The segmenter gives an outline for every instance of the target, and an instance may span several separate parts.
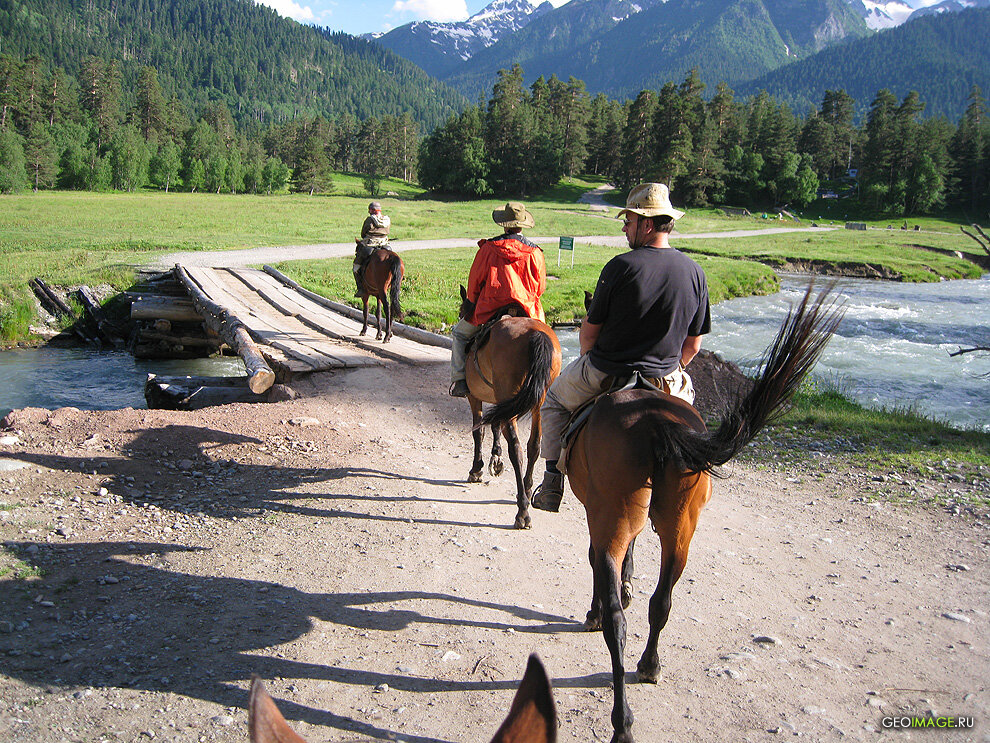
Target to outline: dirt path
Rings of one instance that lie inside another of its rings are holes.
[[[352,256],[354,252],[354,242],[309,245],[260,247],[240,250],[197,251],[178,252],[161,256],[149,265],[150,269],[169,270],[177,264],[204,267],[236,267],[278,263],[284,261]],[[830,227],[788,227],[703,233],[675,234],[674,240],[744,237],[771,234],[798,232],[820,232],[835,229]],[[394,240],[391,244],[394,250],[401,252],[410,250],[441,249],[476,246],[477,238],[466,237],[428,240]],[[574,237],[576,244],[610,245],[617,247],[626,247],[626,238],[619,231],[620,225],[616,224],[616,234]],[[542,246],[556,246],[558,236],[530,237]]]
[[[35,567],[41,575],[0,579],[0,741],[245,741],[248,674],[259,673],[290,719],[310,741],[402,740],[414,743],[488,740],[506,710],[530,651],[540,652],[554,681],[563,741],[608,740],[611,698],[607,653],[601,636],[580,631],[591,588],[583,512],[571,494],[558,515],[536,512],[532,531],[514,532],[510,478],[469,486],[470,448],[467,404],[444,396],[447,368],[395,366],[313,376],[295,385],[302,398],[270,405],[234,405],[189,413],[158,411],[19,411],[0,435],[0,531],[7,548],[0,567]],[[988,533],[984,521],[869,499],[879,484],[868,476],[838,468],[826,453],[809,454],[805,465],[781,471],[765,441],[748,463],[733,464],[703,516],[661,645],[665,674],[658,686],[631,685],[638,741],[776,741],[798,736],[815,741],[990,740]],[[657,576],[658,540],[646,532],[637,544],[636,597],[629,616],[628,668],[633,668],[645,641],[647,600]],[[881,717],[929,713],[975,717],[975,730],[887,732]],[[917,487],[968,488],[970,483],[938,480]]]

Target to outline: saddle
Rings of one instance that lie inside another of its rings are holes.
[[[497,309],[494,313],[481,327],[478,333],[469,340],[465,350],[465,355],[472,350],[480,350],[488,340],[492,328],[498,321],[507,316],[514,317],[529,317],[524,309],[519,305],[515,303],[511,303]]]
[[[646,389],[662,394],[668,394],[663,388],[663,382],[661,378],[643,376],[639,371],[635,371],[629,378],[610,376],[606,377],[602,386],[603,391],[576,409],[571,416],[562,436],[562,444],[561,455],[558,461],[557,468],[562,473],[566,473],[566,466],[571,446],[586,423],[596,403],[605,396],[622,391],[634,389]]]

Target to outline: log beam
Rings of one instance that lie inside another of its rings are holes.
[[[181,265],[176,265],[174,272],[190,294],[194,305],[208,326],[214,329],[225,342],[240,355],[245,364],[249,380],[248,385],[252,392],[259,394],[269,389],[275,381],[275,374],[268,365],[245,326],[236,315],[214,302],[205,294]]]
[[[153,296],[143,296],[134,300],[131,304],[130,314],[132,319],[148,319],[153,320],[162,319],[179,322],[200,322],[203,318],[196,310],[194,304],[191,300],[175,297]]]

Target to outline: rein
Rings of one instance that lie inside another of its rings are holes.
[[[473,357],[474,364],[476,371],[481,379],[491,388],[494,389],[494,385],[493,381],[487,378],[484,374],[482,370],[478,361],[478,355],[477,350]]]

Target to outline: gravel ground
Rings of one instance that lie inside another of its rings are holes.
[[[248,675],[259,673],[293,725],[311,741],[404,740],[412,743],[488,740],[505,713],[530,651],[540,653],[554,682],[562,742],[609,739],[609,658],[600,634],[580,629],[591,596],[586,531],[581,505],[569,494],[559,514],[534,513],[534,529],[515,531],[511,477],[466,484],[471,458],[468,406],[445,395],[447,368],[396,365],[302,378],[297,399],[268,405],[238,404],[192,412],[15,410],[0,435],[0,673],[0,741],[245,741]],[[660,643],[664,675],[658,685],[629,686],[639,741],[840,741],[989,741],[988,524],[979,514],[954,513],[895,496],[912,488],[940,504],[962,489],[980,489],[987,480],[954,480],[943,473],[907,483],[898,472],[856,472],[842,464],[841,441],[799,446],[763,437],[716,482]],[[635,600],[629,612],[628,668],[633,668],[646,640],[646,605],[658,575],[659,546],[653,533],[638,539]],[[884,716],[951,715],[973,718],[975,727],[938,732],[887,730]]]

